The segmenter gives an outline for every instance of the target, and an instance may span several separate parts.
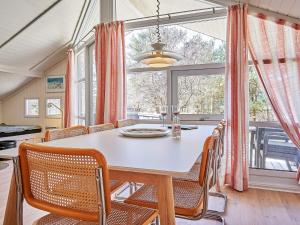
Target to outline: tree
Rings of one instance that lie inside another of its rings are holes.
[[[224,63],[226,47],[225,42],[215,39],[206,37],[203,35],[178,25],[161,27],[162,42],[166,44],[166,49],[177,52],[182,56],[182,59],[176,65],[188,65],[210,63]],[[178,82],[178,96],[180,109],[189,113],[204,114],[220,114],[224,113],[224,76],[216,75],[208,76],[181,76]],[[156,72],[149,72],[128,74],[127,90],[128,94],[127,103],[129,108],[133,108],[138,111],[153,113],[159,113],[158,109],[160,105],[166,104],[166,90],[167,84],[166,73],[161,70]],[[145,52],[151,50],[151,44],[157,41],[156,38],[155,28],[148,28],[142,30],[134,31],[127,34],[126,45],[127,56],[126,58],[128,67],[143,67],[143,65],[135,61],[136,57]],[[253,67],[249,68],[249,86],[250,116],[254,121],[261,120],[273,120],[273,116],[270,112],[269,104],[260,88],[257,76]]]

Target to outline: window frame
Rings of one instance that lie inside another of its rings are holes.
[[[59,99],[60,101],[60,106],[57,106],[61,109],[63,109],[64,105],[63,102],[62,97],[58,96],[49,96],[51,97],[47,97],[45,100],[45,112],[46,118],[53,119],[61,119],[63,115],[61,114],[63,113],[61,113],[57,115],[49,115],[48,112],[48,100],[53,99]]]
[[[208,64],[183,65],[165,67],[167,68],[153,68],[149,67],[139,68],[132,68],[127,70],[127,73],[147,72],[158,71],[166,71],[167,77],[167,94],[166,99],[167,105],[172,105],[176,104],[176,95],[175,97],[176,85],[174,85],[178,71],[190,71],[194,70],[201,71],[206,76],[210,76],[204,73],[211,73],[215,75],[216,73],[225,74],[225,63],[210,63]],[[199,118],[205,114],[188,114],[181,118],[183,121],[196,123],[205,121],[209,121],[214,122],[219,121],[212,115],[205,119]],[[158,122],[158,120],[150,119],[139,119],[137,120],[143,123],[151,123]],[[170,112],[166,117],[166,122],[171,122],[172,118]],[[204,115],[207,117],[207,114]]]
[[[24,101],[24,117],[27,118],[39,118],[40,116],[40,98],[36,97],[37,98],[33,97],[30,97],[32,98],[25,98]],[[28,115],[27,112],[27,100],[37,100],[38,102],[38,115]]]

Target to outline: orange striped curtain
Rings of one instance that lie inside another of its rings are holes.
[[[125,118],[125,56],[124,33],[124,23],[119,21],[117,22],[103,23],[96,26],[95,41],[95,56],[97,76],[97,87],[96,110],[96,124],[108,123],[112,123],[116,126],[117,120]]]
[[[72,74],[73,61],[74,57],[73,50],[69,50],[68,53],[68,59],[66,71],[65,80],[65,90],[64,109],[64,127],[66,128],[71,126],[71,92]]]
[[[259,14],[255,16],[248,16],[249,36],[249,46],[252,59],[255,63],[256,68],[258,75],[275,113],[282,127],[294,144],[300,149],[300,24],[293,24],[281,19],[274,21],[269,20],[265,15]],[[298,172],[298,180],[300,175],[300,166]]]
[[[225,118],[227,122],[225,137],[226,159],[225,184],[229,184],[236,190],[243,191],[248,189],[248,180],[249,178],[247,154],[248,156],[248,116],[249,112],[248,107],[248,70],[247,47],[247,5],[231,5],[228,10],[227,25],[227,48],[225,84]]]

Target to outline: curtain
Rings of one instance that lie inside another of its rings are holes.
[[[71,126],[71,95],[72,97],[71,91],[72,75],[73,61],[74,57],[73,50],[69,50],[67,54],[68,54],[67,57],[68,58],[66,70],[65,81],[65,90],[64,109],[64,117],[63,115],[64,121],[64,127],[66,128]]]
[[[267,20],[266,16],[260,14],[256,16],[248,16],[249,36],[249,45],[251,56],[256,68],[260,80],[276,115],[281,125],[293,143],[300,149],[300,64],[300,25],[296,24],[291,24],[281,19],[275,21]],[[300,168],[299,166],[298,175],[300,172]]]
[[[248,190],[248,178],[249,178],[247,158],[248,146],[248,70],[247,47],[247,5],[239,5],[230,6],[228,10],[227,25],[227,44],[226,63],[225,86],[225,115],[226,123],[225,139],[226,157],[225,180],[225,184],[231,185],[233,189],[240,191]]]
[[[116,127],[117,123],[117,120],[125,118],[125,57],[124,34],[124,22],[117,22],[103,23],[96,26],[95,41],[95,55],[97,78],[97,86],[96,109],[96,124],[109,123],[113,123]]]

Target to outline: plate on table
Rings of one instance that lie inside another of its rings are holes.
[[[147,138],[162,137],[168,135],[170,132],[171,131],[166,129],[160,128],[129,128],[125,129],[121,129],[120,132],[123,136],[139,138]]]

